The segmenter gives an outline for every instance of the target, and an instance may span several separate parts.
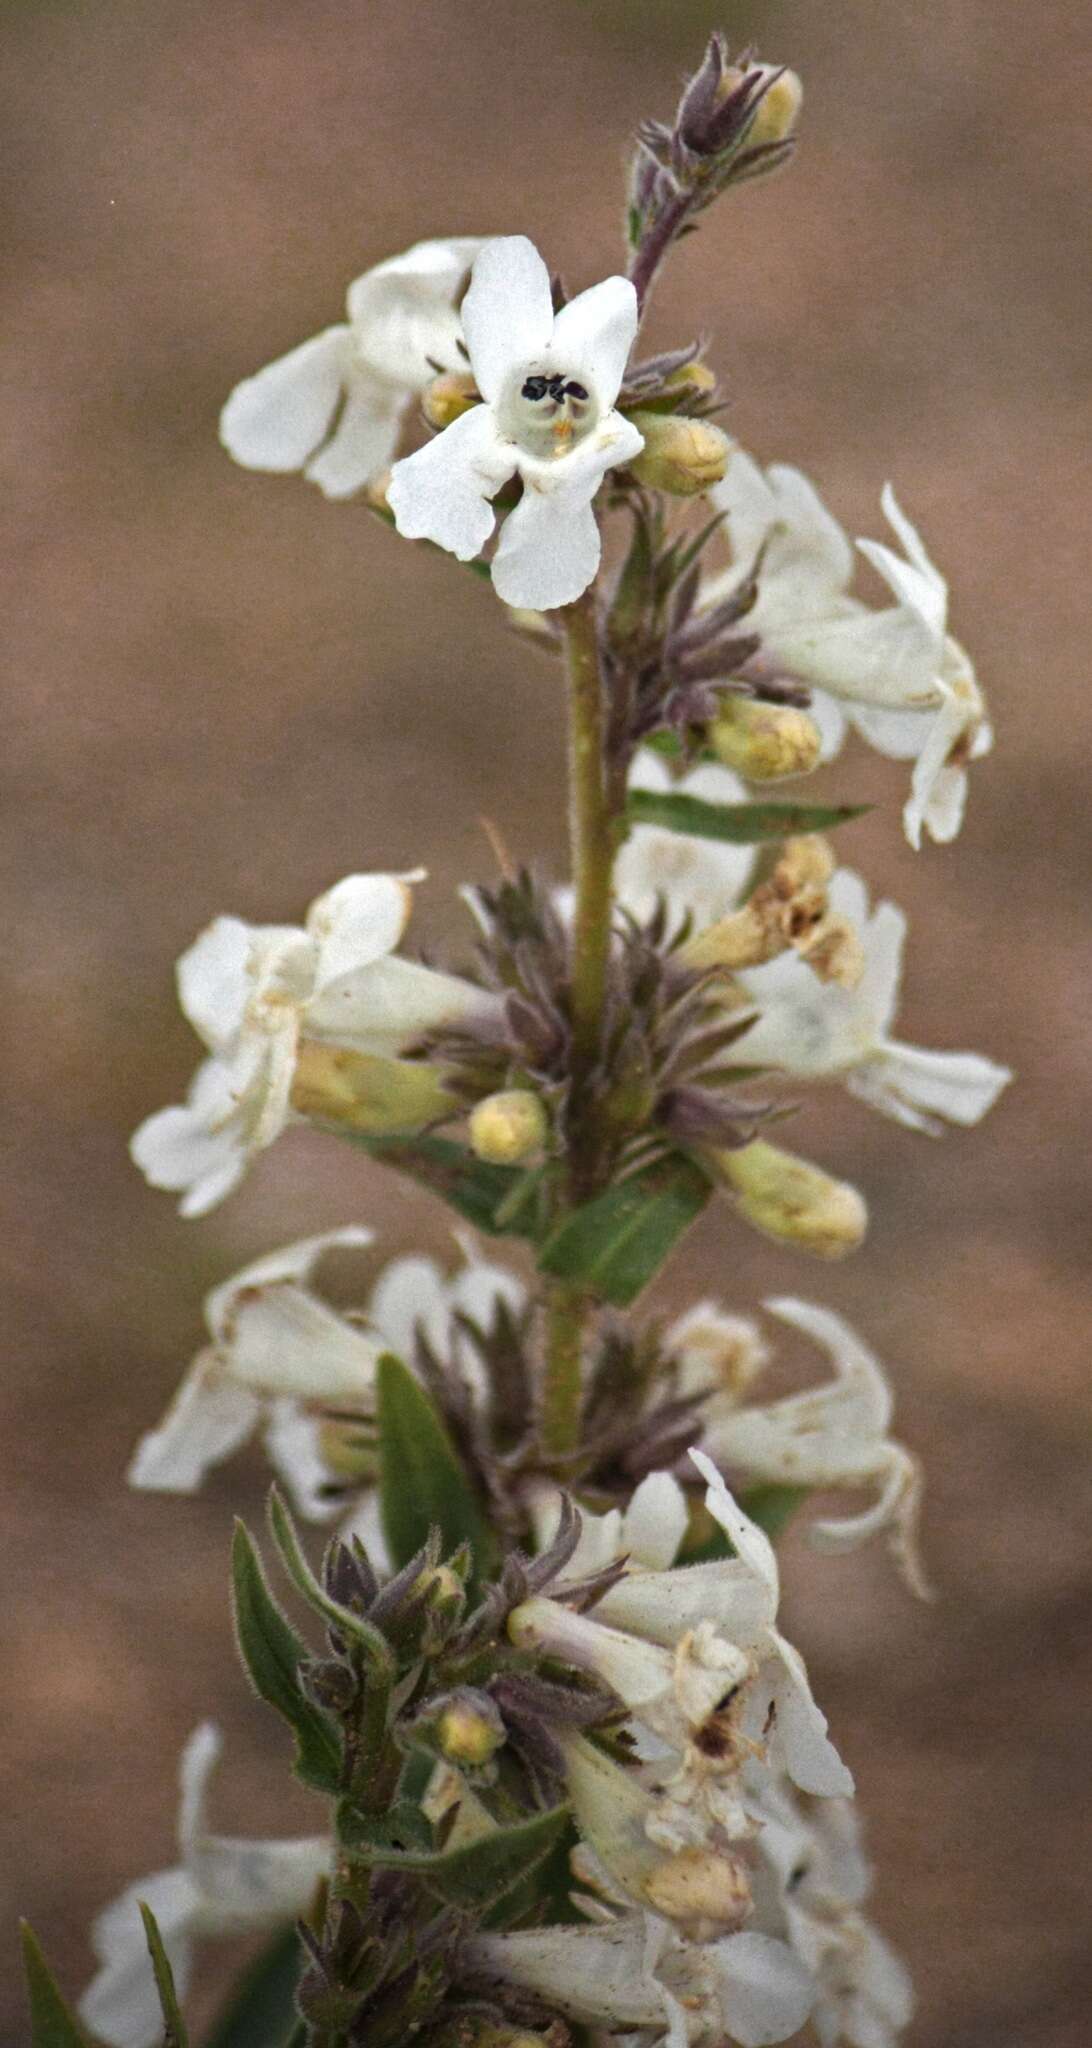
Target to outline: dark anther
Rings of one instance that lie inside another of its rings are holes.
[[[553,380],[541,375],[534,375],[527,378],[521,390],[521,396],[536,402],[541,400],[547,393]]]
[[[565,381],[559,373],[548,375],[535,373],[525,380],[520,395],[536,403],[548,396],[558,403],[567,397],[586,402],[589,396],[587,389],[575,380]]]
[[[809,1866],[806,1861],[797,1865],[792,1871],[786,1883],[786,1891],[791,1893],[797,1889],[807,1875]]]
[[[565,394],[577,400],[587,400],[589,394],[585,387],[574,380],[570,380],[564,387]]]

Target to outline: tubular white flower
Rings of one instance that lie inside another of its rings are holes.
[[[840,746],[848,720],[878,752],[915,761],[910,798],[903,812],[907,838],[917,848],[924,828],[938,841],[952,840],[960,828],[966,794],[966,762],[988,752],[993,738],[969,656],[947,632],[948,588],[887,484],[882,495],[883,509],[905,551],[901,556],[883,544],[862,540],[857,545],[890,586],[897,604],[875,612],[850,594],[854,559],[848,539],[800,471],[774,464],[765,472],[738,448],[712,497],[729,516],[736,566],[706,586],[703,602],[717,603],[737,589],[762,553],[758,600],[746,623],[763,638],[760,663],[794,674],[819,692],[814,708],[829,758]]]
[[[346,322],[330,327],[236,386],[222,410],[219,435],[227,451],[244,467],[271,472],[301,471],[331,499],[345,499],[389,466],[411,396],[421,392],[439,371],[461,369],[459,303],[471,265],[483,239],[463,237],[422,242],[365,273],[348,288]]]
[[[615,866],[615,887],[619,903],[641,922],[650,919],[662,897],[676,921],[688,915],[698,930],[716,922],[735,908],[745,891],[754,863],[754,850],[643,824],[633,825],[618,854]],[[675,780],[660,756],[648,749],[639,750],[627,779],[630,789],[692,796],[708,802],[730,804],[747,801],[747,788],[731,770],[712,764],[702,764]]]
[[[592,502],[607,470],[632,459],[644,445],[640,432],[614,409],[637,323],[636,294],[628,281],[615,276],[581,294],[554,316],[549,271],[527,238],[514,235],[487,243],[477,257],[462,309],[466,345],[483,403],[455,421],[424,448],[394,465],[387,501],[402,535],[429,539],[466,561],[480,553],[495,525],[490,499],[516,474],[523,480],[523,497],[505,521],[491,570],[497,592],[508,605],[542,612],[574,601],[594,578],[600,559],[600,538]]]
[[[185,1104],[157,1112],[142,1123],[131,1140],[131,1154],[152,1185],[183,1193],[179,1209],[187,1218],[207,1213],[239,1182],[252,1154],[274,1142],[289,1120],[292,1083],[300,1037],[391,1059],[426,1031],[466,1016],[493,1000],[467,981],[393,956],[410,914],[412,883],[424,877],[421,869],[405,875],[372,874],[348,876],[311,904],[303,927],[253,926],[229,915],[216,918],[181,957],[176,971],[181,1008],[212,1055],[199,1068]]]
[[[904,1044],[888,1035],[897,1011],[907,919],[893,903],[883,901],[870,915],[865,883],[849,869],[838,870],[829,887],[830,910],[850,921],[860,935],[866,964],[855,987],[820,981],[792,951],[737,976],[740,984],[757,1008],[758,1016],[739,1043],[739,1058],[749,1064],[775,1067],[804,1080],[841,1080],[850,1091],[905,1126],[936,1136],[941,1132],[937,1117],[969,1127],[985,1116],[1011,1078],[1011,1071],[978,1054],[929,1051]]]
[[[540,1995],[550,2007],[573,2019],[616,2032],[647,2029],[649,2042],[669,2048],[713,2048],[728,2036],[742,2048],[758,2048],[790,2038],[805,2023],[814,2000],[811,1976],[785,1942],[747,1931],[705,1945],[681,1940],[663,1919],[633,1914],[604,1927],[548,1929],[471,1938],[462,1953],[473,1975],[517,1985]]]
[[[734,1395],[712,1395],[703,1408],[703,1446],[717,1464],[750,1481],[820,1487],[874,1486],[879,1490],[875,1505],[861,1514],[812,1522],[807,1533],[814,1547],[831,1551],[849,1550],[884,1530],[906,1581],[921,1598],[929,1593],[916,1546],[923,1478],[916,1458],[888,1435],[893,1409],[892,1391],[878,1360],[841,1318],[826,1309],[794,1299],[784,1298],[765,1302],[766,1310],[810,1336],[829,1353],[836,1377],[824,1384],[766,1405],[738,1406]]]
[[[162,2019],[144,1936],[139,1903],[146,1902],[156,1917],[181,1998],[191,1978],[194,1941],[202,1937],[250,1932],[289,1924],[309,1907],[316,1887],[330,1866],[331,1846],[327,1837],[257,1841],[218,1837],[207,1832],[205,1805],[208,1785],[220,1755],[221,1739],[213,1724],[203,1723],[189,1740],[181,1758],[181,1795],[178,1826],[179,1865],[136,1882],[103,1911],[92,1929],[92,1942],[101,1967],[80,2002],[81,2015],[96,2037],[114,2048],[151,2048],[162,2039]]]

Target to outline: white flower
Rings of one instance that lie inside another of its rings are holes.
[[[330,327],[236,386],[221,412],[221,441],[237,462],[251,469],[278,472],[301,471],[333,500],[349,496],[390,465],[410,397],[422,391],[439,371],[462,369],[458,301],[482,238],[423,241],[361,276],[348,288],[348,321]]]
[[[669,1472],[650,1472],[637,1486],[624,1512],[614,1507],[600,1516],[582,1507],[579,1543],[566,1568],[565,1580],[576,1580],[596,1573],[624,1555],[635,1564],[655,1570],[667,1569],[673,1562],[688,1526],[688,1512],[685,1492]],[[547,1549],[560,1523],[561,1491],[548,1481],[536,1480],[527,1488],[526,1501],[539,1551]]]
[[[542,612],[574,601],[593,580],[600,560],[600,534],[591,503],[608,469],[632,459],[644,445],[640,432],[614,409],[637,324],[637,298],[630,282],[615,276],[579,295],[554,316],[549,271],[531,242],[517,235],[488,242],[477,257],[461,313],[469,358],[484,403],[461,416],[423,448],[394,466],[387,501],[403,536],[429,539],[466,561],[479,554],[495,528],[490,499],[516,474],[523,480],[523,497],[506,519],[492,565],[493,583],[505,603]]]
[[[641,2030],[641,2039],[668,2048],[720,2048],[726,2037],[746,2048],[789,2039],[806,2022],[815,1995],[810,1975],[784,1941],[748,1931],[703,1944],[681,1940],[667,1922],[655,1916],[630,1914],[614,1923],[594,1928],[554,1928],[472,1938],[462,1953],[473,1975],[522,1986],[568,2017],[617,2033]]]
[[[841,869],[828,887],[830,911],[848,920],[861,937],[864,971],[854,988],[819,980],[792,951],[761,966],[738,973],[739,983],[759,1012],[740,1043],[739,1057],[749,1065],[771,1066],[804,1080],[841,1080],[851,1093],[908,1127],[937,1136],[941,1128],[938,1118],[970,1127],[986,1114],[1012,1076],[1009,1070],[976,1053],[930,1051],[905,1044],[889,1036],[897,1012],[907,918],[892,902],[881,902],[870,916],[865,884],[853,871]]]
[[[688,915],[697,930],[716,922],[735,908],[745,890],[754,862],[754,848],[720,842],[647,824],[633,825],[616,858],[615,883],[618,902],[642,923],[651,918],[662,896],[676,921]],[[639,750],[628,777],[629,789],[693,797],[710,803],[735,804],[747,801],[747,788],[729,769],[705,763],[674,779],[661,757],[651,750]]]
[[[885,1529],[910,1588],[923,1597],[928,1592],[917,1551],[917,1527],[922,1485],[918,1461],[888,1435],[893,1409],[891,1389],[879,1361],[838,1315],[790,1297],[765,1302],[766,1310],[804,1332],[828,1351],[836,1376],[823,1384],[765,1405],[739,1405],[737,1391],[723,1387],[711,1393],[701,1411],[703,1448],[735,1476],[754,1482],[837,1488],[875,1485],[879,1490],[874,1507],[856,1515],[811,1522],[808,1539],[820,1550],[849,1550]],[[687,1368],[687,1318],[665,1333],[665,1348]]]
[[[742,583],[762,550],[758,601],[746,622],[763,640],[758,665],[797,676],[820,692],[813,709],[824,735],[827,758],[838,749],[849,720],[880,753],[915,760],[911,796],[903,812],[907,836],[917,848],[924,826],[937,841],[950,841],[959,831],[966,795],[966,762],[987,753],[993,740],[969,656],[947,633],[947,586],[887,485],[882,506],[905,551],[904,557],[881,544],[862,540],[858,546],[892,589],[897,604],[875,611],[849,594],[854,565],[851,544],[802,473],[780,464],[764,472],[740,449],[733,452],[725,478],[711,493],[720,510],[728,512],[736,567],[705,587],[704,602],[718,603]]]
[[[269,1458],[287,1484],[300,1514],[320,1522],[344,1514],[343,1487],[362,1487],[372,1466],[376,1364],[385,1350],[412,1362],[416,1332],[465,1380],[477,1402],[488,1398],[481,1362],[459,1318],[465,1317],[487,1328],[501,1302],[517,1313],[526,1298],[515,1276],[476,1257],[468,1243],[463,1243],[464,1263],[452,1279],[431,1259],[412,1257],[393,1261],[380,1276],[361,1315],[339,1313],[310,1284],[319,1259],[331,1248],[366,1248],[373,1240],[367,1228],[349,1226],[293,1244],[251,1264],[206,1297],[205,1316],[211,1342],[195,1358],[161,1424],[140,1441],[128,1471],[131,1485],[152,1490],[193,1493],[211,1468],[230,1456],[261,1426]],[[356,1502],[351,1513],[357,1527],[362,1503]]]
[[[181,1798],[178,1825],[179,1865],[134,1883],[98,1917],[91,1935],[101,1967],[80,2003],[81,2015],[96,2037],[116,2048],[151,2048],[162,2039],[162,2020],[139,1909],[144,1901],[156,1918],[180,1996],[184,1998],[191,1975],[194,1940],[204,1936],[242,1934],[289,1924],[310,1907],[314,1891],[330,1867],[331,1846],[327,1837],[257,1841],[218,1837],[207,1832],[204,1808],[208,1783],[220,1755],[221,1739],[215,1727],[205,1722],[192,1735],[181,1758]]]
[[[153,1186],[182,1192],[181,1214],[201,1216],[223,1199],[242,1177],[251,1154],[273,1143],[289,1120],[292,1083],[300,1037],[393,1058],[423,1032],[454,1021],[491,1001],[472,984],[392,955],[408,921],[416,872],[407,875],[371,874],[349,876],[311,904],[304,926],[252,926],[230,915],[216,918],[177,962],[180,1007],[212,1055],[197,1070],[186,1103],[155,1113],[138,1128],[131,1142],[132,1156]]]
[[[821,1802],[804,1815],[788,1783],[755,1785],[755,1803],[762,1816],[755,1881],[756,1925],[768,1934],[786,1939],[811,1974],[817,1994],[811,2020],[823,2048],[893,2048],[913,2014],[913,1991],[902,1960],[859,1910],[869,1891],[870,1872],[861,1848],[857,1818],[852,1805],[838,1801]]]

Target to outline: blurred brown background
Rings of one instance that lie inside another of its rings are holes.
[[[303,1133],[284,1139],[222,1211],[188,1226],[127,1165],[126,1134],[189,1077],[196,1048],[172,1000],[171,961],[214,911],[288,920],[345,871],[429,862],[416,937],[464,943],[452,885],[488,867],[483,810],[516,848],[563,856],[561,731],[555,674],[509,639],[486,589],[300,484],[238,472],[216,447],[216,412],[237,379],[338,316],[345,282],[380,257],[434,232],[528,231],[576,288],[616,267],[622,147],[638,117],[666,113],[719,13],[703,0],[508,1],[99,0],[99,5],[7,3],[0,108],[7,149],[3,609],[8,628],[5,1135],[14,1149],[0,1253],[6,1272],[3,1724],[10,1791],[5,1928],[25,1909],[73,1989],[86,1977],[88,1916],[131,1877],[171,1862],[175,1756],[195,1720],[213,1712],[231,1738],[222,1818],[254,1832],[314,1824],[304,1795],[283,1792],[284,1742],[233,1666],[224,1581],[230,1511],[258,1512],[262,1468],[236,1463],[194,1502],[127,1495],[123,1467],[198,1339],[202,1290],[258,1249],[351,1217],[376,1225],[386,1251],[445,1243],[445,1219],[357,1157]],[[928,1465],[927,1551],[944,1599],[927,1612],[903,1595],[882,1552],[823,1562],[790,1540],[789,1620],[859,1781],[880,1873],[878,1911],[920,1982],[919,2048],[1069,2047],[1088,2038],[1081,1960],[1089,1842],[1078,1815],[1087,1780],[1087,1476],[1085,1012],[1089,700],[1076,542],[1082,480],[1078,299],[1089,164],[1081,162],[1076,5],[983,0],[772,2],[726,8],[724,26],[805,75],[803,146],[790,174],[744,192],[684,246],[655,306],[657,340],[712,330],[735,433],[765,459],[798,460],[853,532],[879,533],[878,489],[889,474],[954,585],[954,628],[973,650],[997,715],[999,750],[976,771],[963,838],[915,857],[900,837],[904,768],[848,753],[829,785],[882,806],[843,847],[912,917],[903,1036],[1006,1058],[1022,1077],[984,1128],[931,1144],[833,1093],[806,1106],[792,1141],[867,1188],[875,1217],[870,1246],[844,1269],[805,1266],[712,1214],[661,1287],[679,1305],[692,1281],[745,1308],[773,1291],[812,1293],[858,1319],[892,1367],[902,1433]],[[25,2039],[14,1969],[5,1973],[4,2041]]]

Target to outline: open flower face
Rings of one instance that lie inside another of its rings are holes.
[[[301,1038],[390,1060],[424,1033],[464,1017],[491,1000],[472,984],[414,962],[392,957],[408,920],[418,870],[406,875],[374,874],[348,876],[311,905],[303,927],[252,926],[235,917],[217,917],[180,959],[177,972],[180,1007],[213,1056],[199,1068],[186,1103],[157,1113],[140,1125],[131,1142],[132,1156],[152,1185],[182,1192],[181,1214],[199,1216],[217,1204],[241,1178],[251,1154],[272,1144],[289,1120],[293,1080]]]
[[[235,387],[222,412],[220,430],[224,446],[241,466],[264,471],[301,471],[330,498],[343,499],[361,488],[388,466],[395,450],[408,402],[440,371],[463,367],[458,307],[474,257],[483,244],[477,237],[424,241],[364,274],[348,288],[348,320],[323,331]]]
[[[865,885],[853,871],[842,869],[832,879],[828,893],[830,909],[854,928],[861,940],[864,970],[853,988],[818,980],[792,951],[762,966],[739,973],[738,980],[759,1014],[740,1042],[740,1058],[750,1064],[775,1067],[803,1080],[842,1080],[850,1091],[903,1125],[935,1135],[942,1129],[939,1118],[969,1127],[986,1115],[1011,1076],[1009,1071],[977,1053],[934,1052],[903,1044],[889,1035],[897,1012],[907,919],[893,903],[881,902],[870,915]]]
[[[204,1936],[235,1935],[289,1925],[307,1910],[331,1860],[331,1845],[327,1837],[258,1841],[217,1837],[208,1832],[205,1815],[208,1786],[220,1754],[220,1735],[212,1724],[204,1723],[194,1732],[182,1755],[178,1831],[179,1865],[134,1883],[100,1915],[91,1936],[101,1967],[81,2001],[80,2013],[97,2038],[115,2048],[151,2048],[163,2039],[163,2020],[148,1957],[140,1911],[141,1901],[148,1904],[156,1917],[179,1995],[184,1996],[191,1976],[194,1940]]]
[[[827,758],[838,750],[849,722],[878,752],[915,761],[910,798],[903,813],[907,837],[916,848],[925,829],[939,842],[954,839],[963,818],[967,762],[988,752],[993,740],[970,658],[947,631],[948,588],[888,485],[881,504],[905,552],[863,539],[857,545],[891,588],[896,604],[875,611],[850,594],[854,559],[850,542],[801,472],[781,464],[764,471],[739,449],[712,496],[729,521],[736,566],[704,587],[704,603],[719,603],[759,565],[759,594],[747,624],[763,638],[757,668],[791,673],[817,690],[814,713],[823,733]]]
[[[416,453],[395,465],[387,497],[399,531],[408,538],[427,538],[466,561],[480,553],[496,524],[490,501],[504,484],[519,475],[524,494],[505,522],[491,571],[497,592],[510,606],[549,610],[575,600],[594,578],[600,558],[600,538],[592,502],[607,470],[632,459],[644,445],[641,434],[614,409],[637,324],[637,298],[629,281],[616,276],[584,292],[554,315],[549,272],[533,245],[524,237],[506,237],[487,244],[477,259],[461,313],[469,358],[483,401]]]

